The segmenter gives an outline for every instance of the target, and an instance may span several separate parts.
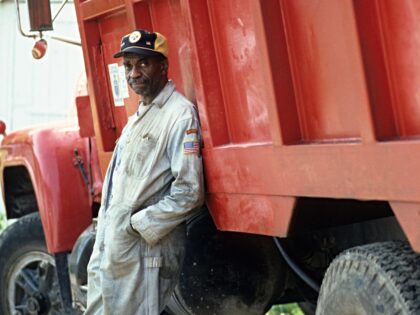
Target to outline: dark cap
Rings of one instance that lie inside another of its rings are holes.
[[[167,59],[168,51],[168,47],[166,38],[161,34],[157,32],[150,32],[143,30],[138,29],[124,36],[121,40],[121,50],[113,56],[116,58],[123,56],[126,53],[131,53],[148,56],[163,56]]]

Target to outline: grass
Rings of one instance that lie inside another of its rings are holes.
[[[292,303],[290,304],[278,305],[274,305],[266,315],[305,315],[301,310],[296,303]]]
[[[7,224],[7,222],[5,214],[2,212],[0,212],[0,232],[4,230]]]

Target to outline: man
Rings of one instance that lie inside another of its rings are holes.
[[[117,144],[105,177],[101,208],[98,217],[96,241],[88,268],[88,295],[86,315],[128,315],[132,314],[147,315],[159,315],[164,309],[177,282],[185,250],[185,220],[204,202],[202,159],[200,153],[201,132],[195,106],[176,90],[174,85],[168,78],[167,41],[161,34],[148,32],[143,30],[136,30],[122,38],[120,51],[114,57],[123,57],[127,82],[133,91],[142,96],[137,113],[130,117]]]

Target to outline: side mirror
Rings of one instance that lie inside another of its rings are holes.
[[[27,0],[29,13],[30,25],[31,31],[41,31],[39,32],[53,30],[53,24],[51,15],[50,0]]]
[[[5,130],[6,132],[6,125],[4,121],[0,120],[0,135],[1,135],[5,136],[6,135]]]
[[[43,38],[43,31],[53,31],[53,23],[65,5],[68,0],[64,0],[53,18],[51,16],[50,0],[26,0],[27,2],[29,15],[30,29],[31,33],[25,32],[22,28],[19,0],[15,0],[18,23],[18,29],[22,36],[32,38],[38,40],[35,44],[32,50],[33,57],[36,59],[41,59],[45,55],[47,48],[47,42]],[[81,46],[81,42],[63,37],[55,35],[50,37],[54,39],[79,46]]]

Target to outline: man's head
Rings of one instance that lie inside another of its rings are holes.
[[[165,37],[158,33],[153,33],[142,30],[136,30],[122,38],[121,43],[121,51],[117,53],[113,57],[123,57],[126,77],[129,85],[136,93],[142,96],[143,101],[147,104],[151,102],[163,88],[168,80],[167,77],[168,63],[167,59],[168,47]]]

